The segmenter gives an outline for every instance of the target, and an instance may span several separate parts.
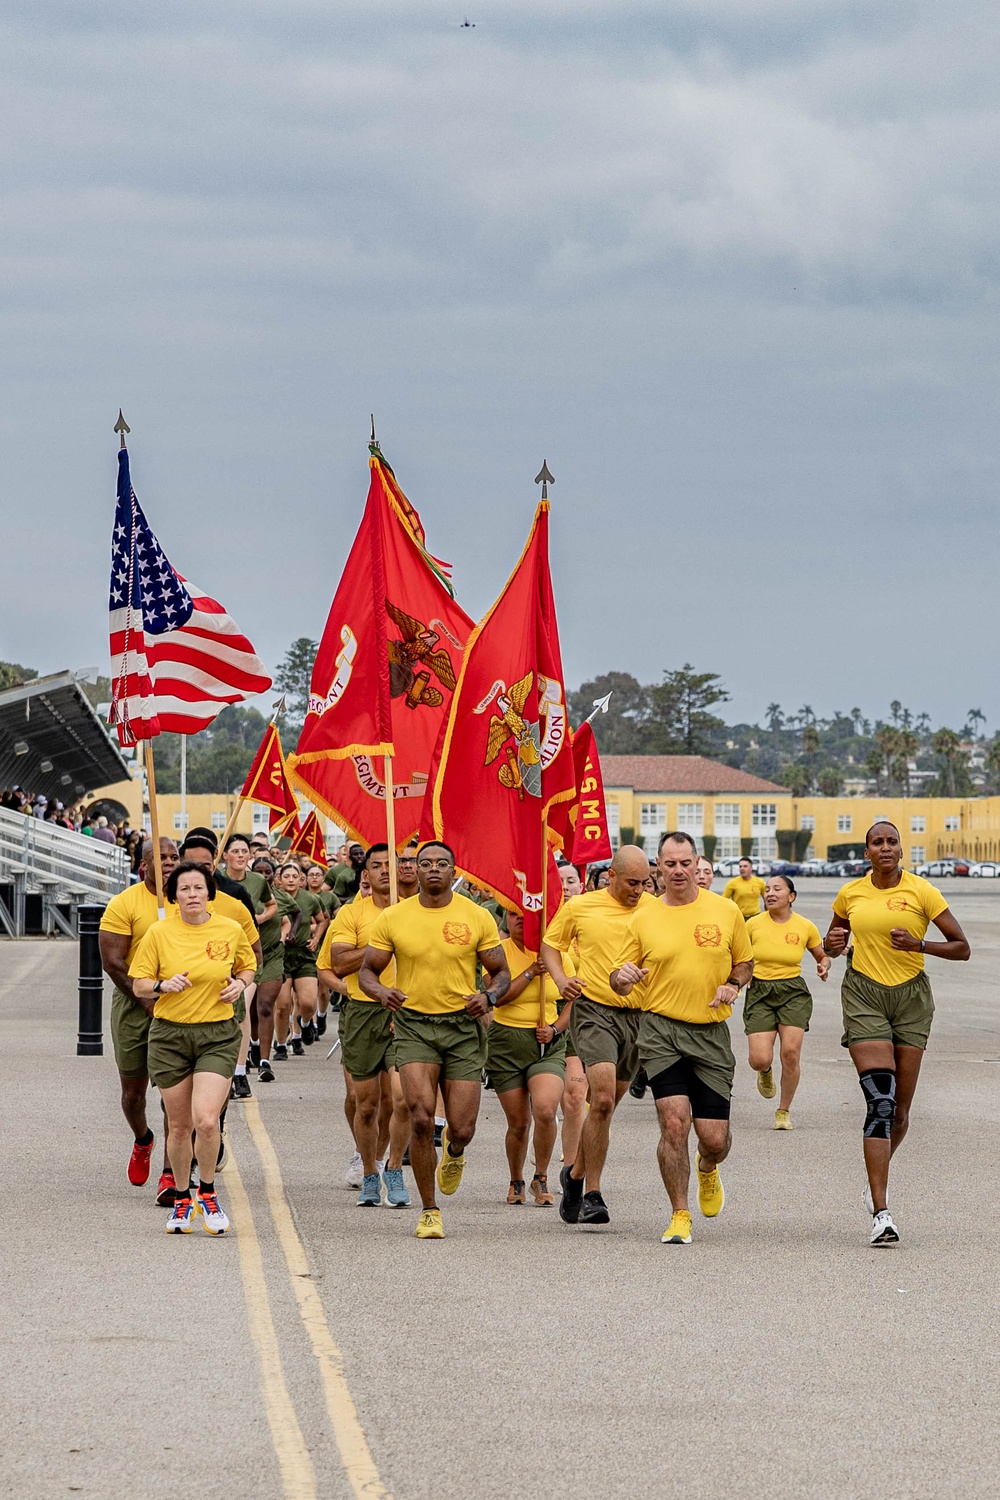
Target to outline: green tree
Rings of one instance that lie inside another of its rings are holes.
[[[822,795],[828,797],[836,797],[842,794],[845,779],[839,769],[833,766],[828,766],[819,771],[817,778],[817,786]]]
[[[807,795],[812,785],[813,775],[811,769],[800,762],[794,762],[783,769],[780,774],[782,784],[790,789],[794,797],[803,797]]]
[[[12,662],[0,661],[0,692],[18,687],[38,676],[37,670]]]
[[[794,859],[796,829],[777,828],[775,832],[777,850],[779,859],[790,862]]]
[[[938,759],[940,768],[935,789],[937,795],[954,797],[968,795],[970,788],[968,773],[968,756],[962,749],[960,736],[950,728],[942,727],[932,736],[932,748]]]
[[[711,834],[705,834],[702,838],[704,856],[714,864],[716,851],[718,844],[718,836]]]
[[[646,749],[650,689],[641,685],[633,675],[622,672],[610,672],[583,684],[578,690],[567,693],[567,702],[571,722],[576,728],[592,713],[595,701],[612,693],[607,713],[599,713],[592,723],[601,754],[642,754]]]
[[[984,765],[994,787],[1000,784],[1000,733],[994,735],[989,744],[985,756]]]
[[[795,833],[793,858],[796,862],[800,862],[806,858],[808,849],[814,838],[813,830],[799,828]]]
[[[820,734],[815,722],[807,722],[803,729],[801,738],[803,755],[814,756],[819,750],[821,741]]]
[[[865,765],[870,775],[874,778],[876,785],[876,795],[880,795],[883,789],[882,782],[885,762],[883,753],[879,745],[873,744],[867,751],[865,757]]]
[[[290,721],[300,725],[304,720],[307,711],[312,671],[318,648],[318,642],[305,637],[301,637],[292,642],[280,664],[275,675],[275,686],[286,696],[286,706]]]
[[[685,663],[681,669],[665,673],[663,682],[651,690],[650,750],[654,753],[676,753],[710,755],[716,747],[713,742],[726,730],[725,722],[708,711],[717,703],[728,701],[729,695],[722,685],[720,675],[713,673],[696,673],[690,663]]]
[[[619,847],[630,845],[634,845],[642,849],[644,843],[644,837],[640,835],[636,836],[636,831],[634,827],[630,825],[626,825],[619,828]]]
[[[969,738],[976,738],[979,732],[979,726],[986,724],[986,717],[980,708],[969,709],[967,715],[966,726]]]
[[[769,729],[773,732],[777,732],[781,730],[783,722],[783,716],[780,704],[773,702],[767,706],[765,713],[767,720]]]

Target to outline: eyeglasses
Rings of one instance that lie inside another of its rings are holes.
[[[441,859],[434,861],[424,859],[418,861],[418,868],[425,871],[434,869],[447,870],[452,867],[452,862],[447,859]]]

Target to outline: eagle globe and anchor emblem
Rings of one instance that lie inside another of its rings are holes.
[[[538,674],[538,717],[530,721],[525,716],[536,673],[530,671],[508,688],[503,679],[495,681],[489,692],[473,711],[478,715],[484,713],[495,704],[496,712],[492,713],[488,724],[484,764],[488,766],[503,758],[496,774],[501,785],[517,794],[522,802],[526,795],[540,799],[542,792],[542,771],[551,764],[566,738],[566,713],[562,685],[557,681]]]

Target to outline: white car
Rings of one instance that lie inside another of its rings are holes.
[[[735,877],[739,875],[740,858],[728,858],[717,862],[715,868],[717,875],[729,878]],[[757,858],[751,858],[750,862],[753,868],[753,874],[767,877],[771,872],[771,863]]]
[[[990,878],[1000,878],[1000,863],[993,861],[984,861],[976,864],[971,867],[969,873],[971,877]]]
[[[814,876],[821,876],[826,873],[827,861],[815,858],[803,862],[800,867],[800,873],[803,875]]]

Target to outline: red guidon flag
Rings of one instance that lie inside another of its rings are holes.
[[[577,792],[574,800],[560,804],[551,811],[550,825],[553,835],[562,843],[563,851],[570,863],[581,866],[613,857],[608,827],[603,782],[596,740],[590,722],[585,722],[572,735],[572,752]]]
[[[375,444],[371,445],[371,481],[365,513],[332,604],[312,674],[308,711],[296,752],[288,758],[289,779],[336,824],[365,845],[386,840],[385,755],[392,756],[396,843],[401,847],[418,831],[434,750],[456,683],[456,677],[472,621],[454,600],[448,578],[450,569],[426,551],[423,526]]]
[[[285,825],[298,811],[297,801],[287,779],[279,732],[275,724],[270,722],[262,740],[240,794],[241,799],[254,801],[269,808],[269,827],[272,831]]]
[[[328,865],[325,838],[320,827],[316,812],[311,811],[303,825],[296,830],[290,846],[290,852],[306,854],[313,862],[326,868]]]
[[[547,861],[546,924],[559,906],[562,894],[551,853],[546,819],[551,808],[576,796],[576,785],[568,728],[560,650],[548,560],[549,503],[541,501],[523,554],[495,605],[470,636],[442,742],[432,801],[433,831],[453,847],[460,870],[507,905],[521,908],[525,915],[525,945],[537,951],[541,919],[543,850]]]

